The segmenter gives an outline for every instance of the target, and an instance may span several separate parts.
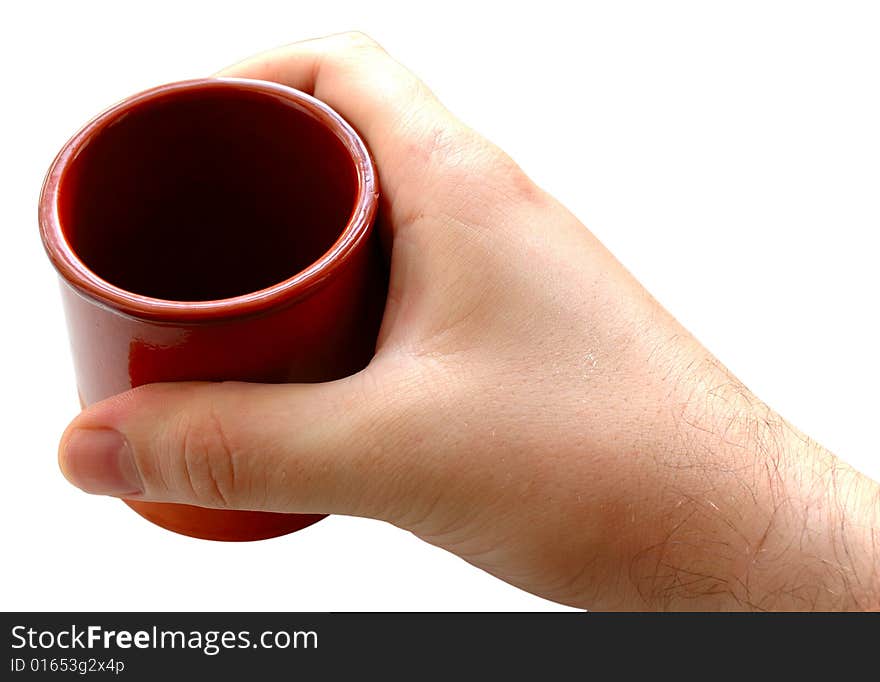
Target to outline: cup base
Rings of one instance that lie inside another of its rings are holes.
[[[238,542],[263,540],[295,532],[322,520],[327,515],[315,514],[287,514],[281,513],[211,509],[181,504],[144,502],[122,500],[132,509],[147,520],[168,530],[190,537],[215,541]]]

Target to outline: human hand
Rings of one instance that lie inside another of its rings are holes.
[[[759,401],[670,316],[568,211],[537,187],[509,157],[449,114],[421,82],[364,36],[352,34],[294,44],[231,67],[218,75],[274,80],[311,93],[340,112],[363,135],[375,158],[382,186],[381,232],[391,260],[389,295],[375,358],[365,370],[340,381],[310,385],[219,383],[159,384],[141,387],[87,408],[62,436],[59,458],[66,477],[88,492],[220,508],[359,515],[390,521],[517,586],[550,599],[592,609],[866,608],[880,605],[877,565],[878,486],[802,435]],[[109,430],[121,433],[126,446],[120,451]]]

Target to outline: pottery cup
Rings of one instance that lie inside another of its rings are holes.
[[[160,86],[128,98],[93,118],[63,146],[47,173],[39,203],[39,223],[44,246],[59,276],[81,405],[86,406],[141,384],[182,380],[277,382],[318,382],[340,378],[362,369],[373,355],[388,281],[374,226],[379,188],[373,163],[364,142],[336,112],[310,96],[279,84],[241,79],[203,79]],[[257,540],[292,532],[318,521],[323,516],[223,510],[128,500],[127,504],[146,519],[177,533],[214,540]]]

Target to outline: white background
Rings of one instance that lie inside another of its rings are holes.
[[[565,202],[670,310],[749,386],[794,423],[873,477],[880,477],[876,431],[880,366],[878,362],[878,232],[880,221],[880,4],[869,2],[532,2],[528,3],[278,2],[87,3],[4,3],[0,20],[3,77],[0,104],[0,228],[2,232],[2,408],[0,608],[32,610],[537,610],[562,608],[519,591],[387,524],[336,517],[295,535],[261,543],[224,545],[175,536],[138,518],[118,501],[85,495],[66,484],[56,467],[56,440],[78,406],[56,281],[37,236],[36,207],[41,178],[58,148],[87,119],[116,100],[162,82],[206,75],[254,52],[299,39],[355,28],[368,32],[425,79],[454,112],[509,151],[538,182]]]

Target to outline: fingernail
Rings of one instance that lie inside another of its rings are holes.
[[[73,484],[88,493],[121,497],[142,493],[143,487],[128,442],[123,435],[113,429],[75,429],[66,439],[60,459],[60,464],[65,477]]]

